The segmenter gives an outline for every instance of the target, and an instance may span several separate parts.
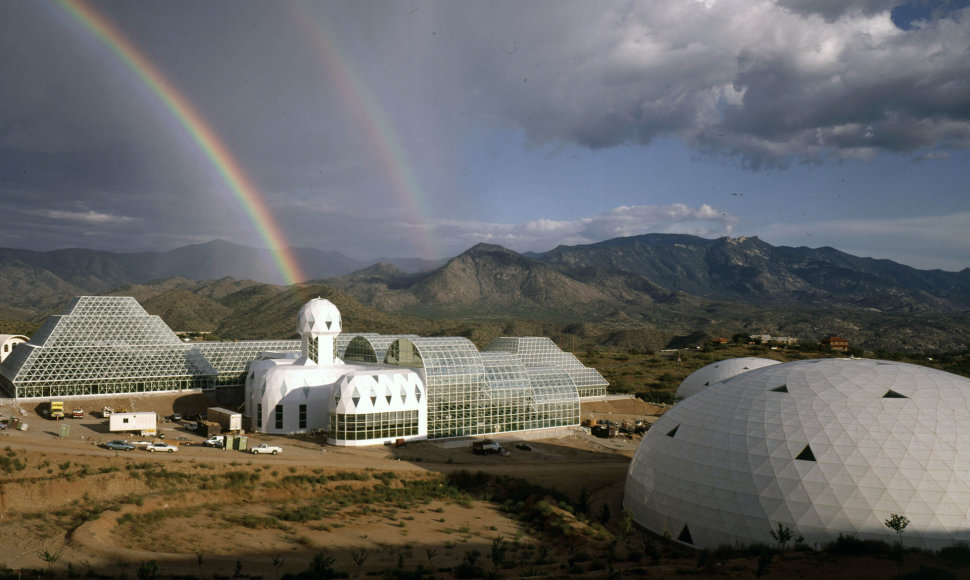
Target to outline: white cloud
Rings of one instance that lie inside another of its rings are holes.
[[[126,223],[135,221],[135,218],[103,213],[90,210],[84,211],[42,210],[26,212],[37,216],[57,220],[100,225]]]
[[[684,233],[707,237],[717,237],[731,234],[739,219],[705,204],[695,208],[683,204],[622,206],[600,214],[571,220],[552,220],[542,219],[520,224],[508,224],[454,220],[436,222],[436,230],[440,242],[453,254],[463,251],[475,243],[484,242],[502,245],[517,251],[546,251],[561,244],[578,245],[594,243],[612,238],[641,235],[649,233]]]

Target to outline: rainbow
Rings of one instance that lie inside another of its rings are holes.
[[[60,4],[70,16],[90,32],[119,58],[152,92],[188,134],[220,176],[241,206],[263,242],[271,251],[277,268],[287,284],[292,285],[306,279],[297,259],[284,234],[256,187],[224,143],[186,98],[112,23],[81,0],[60,0]]]
[[[391,185],[391,192],[401,203],[411,219],[412,245],[420,256],[431,259],[440,257],[433,236],[429,210],[422,190],[411,168],[405,151],[396,135],[393,125],[366,84],[354,70],[345,64],[346,60],[333,40],[334,36],[325,20],[316,16],[302,1],[284,5],[293,8],[290,12],[291,22],[311,40],[315,54],[321,58],[328,79],[333,80],[341,96],[341,102],[351,109],[360,126],[364,128],[378,155],[380,168]]]

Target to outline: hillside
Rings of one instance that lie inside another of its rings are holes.
[[[390,263],[378,263],[314,282],[288,287],[230,275],[200,280],[204,273],[245,271],[266,277],[264,254],[220,241],[192,246],[164,254],[115,254],[85,250],[50,252],[0,250],[0,331],[25,332],[61,309],[76,295],[106,293],[132,295],[177,330],[204,331],[227,338],[278,338],[291,336],[294,317],[304,297],[331,295],[345,313],[348,329],[465,336],[481,344],[522,324],[562,342],[656,350],[672,344],[694,344],[702,337],[731,336],[740,332],[793,336],[810,343],[831,335],[843,336],[856,346],[871,350],[954,351],[970,347],[970,268],[960,272],[921,271],[889,261],[855,257],[831,248],[775,247],[756,238],[707,239],[685,235],[651,234],[580,246],[562,246],[545,253],[520,254],[497,245],[479,244],[430,272],[407,272]],[[307,258],[307,271],[349,268],[353,263],[323,252]]]

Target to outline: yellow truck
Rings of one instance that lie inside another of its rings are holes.
[[[64,405],[63,401],[51,401],[50,406],[50,418],[57,420],[64,418]]]

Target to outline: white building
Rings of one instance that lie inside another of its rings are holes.
[[[283,434],[319,429],[329,431],[328,442],[337,445],[368,445],[396,439],[412,440],[427,438],[427,405],[422,377],[412,369],[360,364],[346,364],[336,356],[336,338],[341,330],[341,314],[330,301],[318,298],[310,301],[299,312],[297,326],[301,339],[301,351],[295,358],[292,353],[266,355],[251,364],[246,383],[246,414],[252,418],[254,431]]]
[[[20,335],[0,334],[0,363],[2,363],[17,345],[27,342],[29,340],[27,337]]]
[[[301,339],[301,352],[266,353],[250,364],[245,383],[246,411],[256,432],[281,434],[326,429],[329,443],[340,445],[371,445],[399,439],[449,438],[579,426],[580,398],[605,394],[607,383],[595,369],[586,367],[545,337],[501,337],[482,352],[464,337],[420,337],[413,335],[388,336],[369,333],[341,335],[341,316],[335,306],[327,300],[313,299],[300,310],[297,326]]]
[[[774,364],[779,364],[779,361],[757,357],[742,357],[719,361],[705,366],[688,375],[681,383],[675,393],[675,397],[683,399],[703,390],[712,385],[751,370]]]
[[[911,520],[901,540],[907,545],[935,549],[970,539],[970,379],[925,367],[878,360],[822,359],[777,364],[749,371],[709,387],[674,406],[647,432],[627,472],[624,503],[640,525],[689,545],[706,548],[727,544],[772,543],[769,531],[781,524],[813,546],[836,540],[840,534],[886,541],[896,539],[883,523],[895,513]]]

